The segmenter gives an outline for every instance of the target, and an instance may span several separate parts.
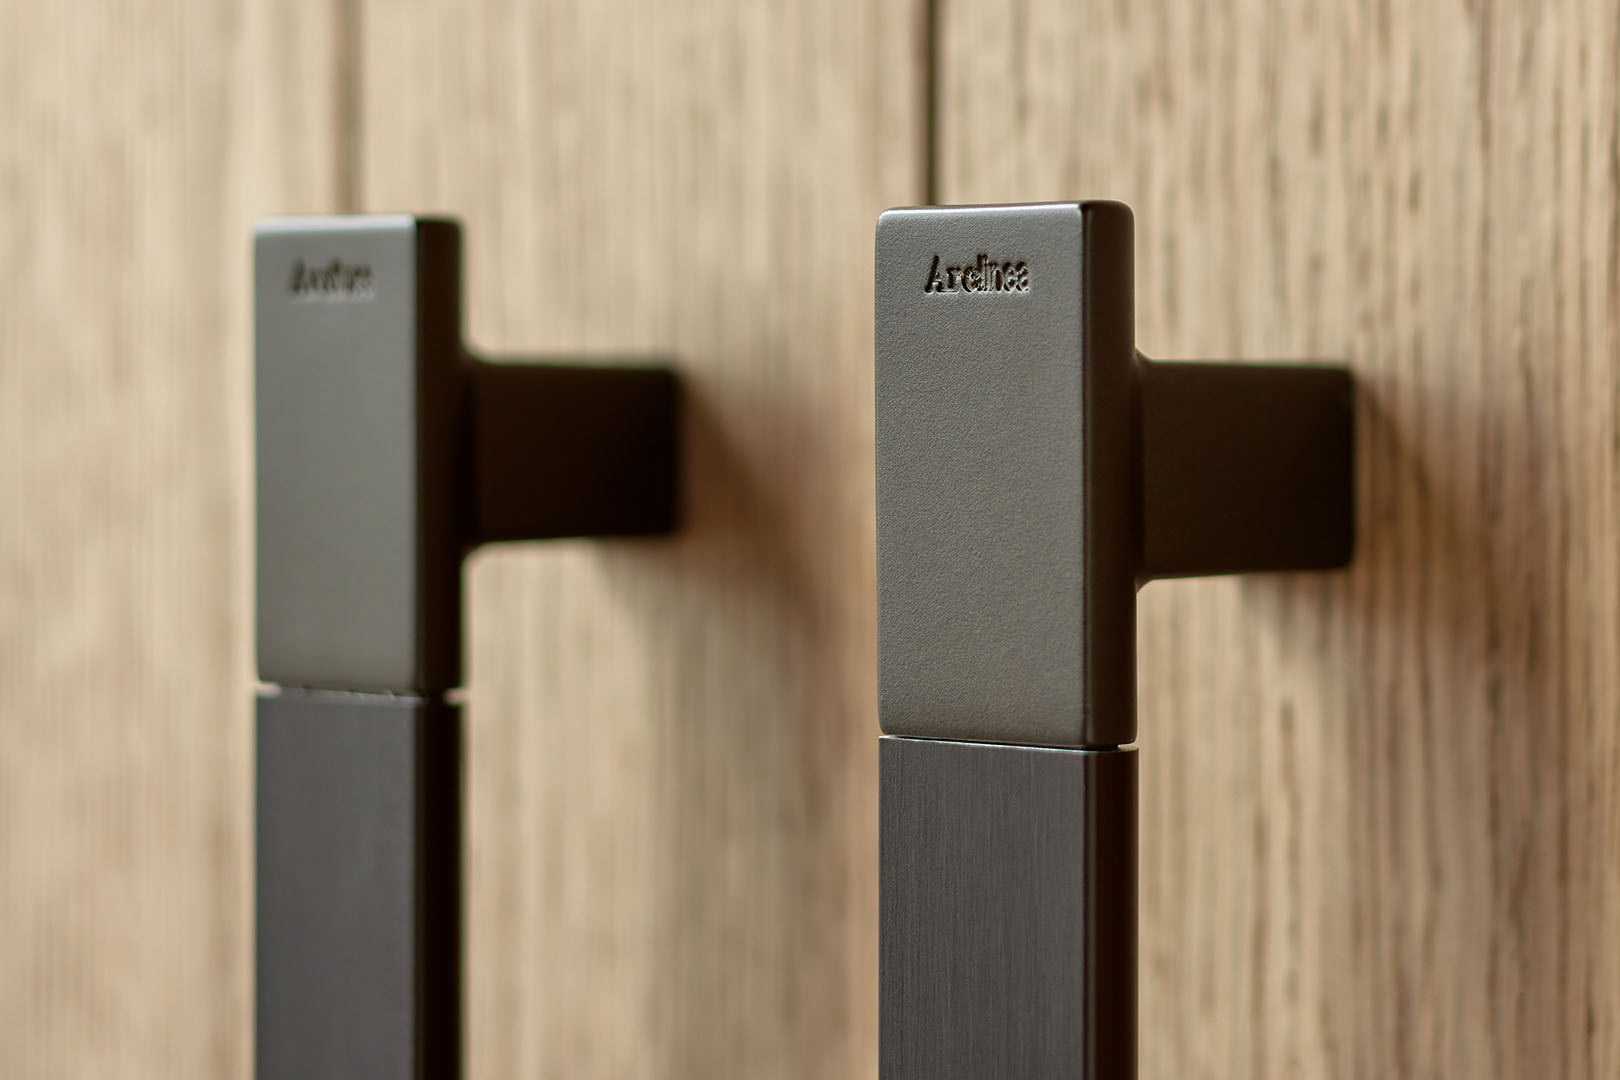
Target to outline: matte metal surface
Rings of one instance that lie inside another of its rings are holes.
[[[259,1080],[450,1080],[460,1070],[460,903],[459,718],[454,707],[420,698],[287,691],[258,698],[256,772],[255,1077]]]
[[[1354,386],[1343,368],[1266,365],[1153,363],[1134,350],[1132,224],[1129,210],[1114,202],[893,210],[880,217],[877,233],[876,390],[879,712],[884,733],[914,737],[1063,746],[1121,746],[1135,739],[1135,588],[1153,577],[1332,568],[1348,563],[1355,539]]]
[[[1024,206],[893,210],[878,221],[876,249],[876,403],[880,721],[887,734],[1063,745],[1117,745],[1134,740],[1134,516],[1132,485],[1133,256],[1131,211],[1116,202]],[[1025,266],[1012,287],[965,288],[951,267]]]
[[[459,683],[460,511],[454,500],[459,349],[459,235],[453,224],[406,217],[271,220],[258,226],[255,242],[255,396],[258,672],[262,680],[283,685],[407,691],[439,691]]]
[[[1135,749],[1085,751],[900,739],[881,739],[880,1066],[881,1080],[982,1080],[991,1076],[1028,1080],[1134,1080],[1136,1051],[1137,761]]]
[[[457,223],[423,217],[360,217],[270,219],[258,227],[255,256],[258,661],[261,680],[291,686],[434,693],[461,683],[461,556],[485,541],[668,533],[676,522],[678,486],[677,380],[671,371],[645,367],[480,362],[466,355],[461,339],[461,236]]]

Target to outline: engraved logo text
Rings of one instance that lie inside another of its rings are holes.
[[[991,293],[1028,292],[1030,288],[1030,270],[1025,261],[1001,261],[989,258],[985,253],[979,253],[974,261],[962,266],[943,266],[939,255],[935,254],[925,282],[924,293]]]
[[[300,259],[293,267],[289,288],[294,297],[302,300],[363,301],[372,299],[376,294],[372,269],[369,264],[346,264],[336,258],[323,266],[310,266]]]

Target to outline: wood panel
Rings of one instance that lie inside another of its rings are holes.
[[[1295,5],[1239,0],[1203,5],[1021,2],[943,4],[940,181],[945,202],[1105,196],[1129,201],[1137,213],[1138,344],[1149,356],[1346,357],[1362,383],[1360,556],[1347,574],[1152,584],[1142,593],[1139,632],[1143,804],[1142,1053],[1144,1077],[1611,1077],[1620,1068],[1620,571],[1620,104],[1620,13],[1607,2]]]
[[[687,517],[679,540],[522,546],[479,554],[470,570],[469,1061],[473,1077],[838,1077],[873,1075],[876,1061],[876,759],[871,360],[871,259],[874,219],[885,206],[920,200],[922,59],[915,4],[780,5],[718,0],[680,5],[426,1],[366,8],[359,183],[366,208],[450,211],[466,220],[470,330],[483,348],[614,360],[627,355],[669,357],[686,380]]]
[[[249,341],[249,243],[251,218],[276,209],[330,209],[336,188],[331,85],[340,60],[326,3],[152,1],[120,4],[0,4],[0,434],[0,1017],[0,1076],[19,1077],[230,1077],[248,1072],[250,981]]]

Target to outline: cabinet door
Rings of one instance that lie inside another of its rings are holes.
[[[1138,634],[1142,805],[1141,1052],[1143,1077],[1546,1077],[1620,1074],[1620,558],[1620,15],[1612,2],[1425,4],[1128,4],[1031,0],[1003,6],[944,0],[940,32],[938,197],[946,203],[1110,196],[1136,209],[1138,346],[1151,357],[1343,358],[1361,379],[1359,557],[1346,574],[1153,583],[1142,592]]]

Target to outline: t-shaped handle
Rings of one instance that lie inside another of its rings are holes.
[[[1245,571],[1328,568],[1347,562],[1353,543],[1353,399],[1350,375],[1341,368],[1148,362],[1134,350],[1133,217],[1122,203],[894,209],[878,221],[876,266],[876,416],[880,720],[887,734],[1067,746],[1119,746],[1135,740],[1135,591],[1148,578]]]
[[[461,339],[461,233],[453,221],[394,216],[272,220],[261,224],[255,238],[257,657],[260,680],[256,717],[255,1074],[259,1080],[455,1078],[461,1063],[461,724],[459,707],[444,694],[461,683],[461,562],[471,546],[490,541],[668,532],[675,522],[678,469],[675,378],[660,368],[485,363],[468,356]]]
[[[1135,591],[1151,577],[1342,566],[1350,558],[1354,526],[1352,378],[1342,368],[1149,363],[1134,350],[1132,216],[1119,203],[901,209],[882,215],[876,235],[876,453],[880,749],[880,1073],[884,1080],[971,1080],[991,1076],[1133,1080],[1136,1069],[1136,858]]]
[[[257,630],[259,678],[279,685],[437,693],[461,682],[461,559],[469,548],[485,541],[668,532],[674,522],[677,490],[676,382],[660,369],[486,363],[470,357],[462,342],[461,234],[454,221],[407,216],[270,219],[259,226],[255,242]]]

